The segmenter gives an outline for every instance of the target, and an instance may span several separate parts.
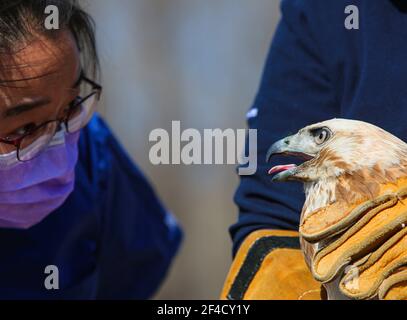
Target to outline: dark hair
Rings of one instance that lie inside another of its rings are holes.
[[[46,18],[45,10],[47,6],[52,5],[57,6],[59,10],[59,22],[61,30],[67,29],[71,31],[75,38],[79,49],[81,53],[81,58],[84,68],[94,76],[97,75],[99,68],[99,62],[96,45],[94,22],[90,15],[81,8],[77,0],[0,0],[0,51],[3,53],[11,53],[15,50],[17,50],[16,45],[32,38],[39,34],[45,35],[49,37],[54,37],[59,33],[54,30],[47,30],[44,23]]]

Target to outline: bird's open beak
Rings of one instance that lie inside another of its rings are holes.
[[[305,152],[302,148],[292,141],[294,136],[291,136],[278,141],[271,146],[267,152],[266,161],[270,162],[271,158],[276,155],[284,155],[297,157],[305,160],[309,160],[315,158],[312,156]],[[299,172],[299,167],[294,164],[288,164],[286,165],[281,165],[275,166],[268,171],[269,175],[275,174],[271,181],[280,181],[297,180],[295,175]]]

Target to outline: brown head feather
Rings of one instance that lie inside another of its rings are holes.
[[[325,122],[310,126],[304,129],[323,126],[329,128],[333,134],[331,139],[325,144],[314,158],[300,166],[302,177],[307,177],[305,184],[306,200],[303,210],[303,214],[307,214],[322,207],[334,202],[343,202],[349,204],[353,204],[377,197],[383,184],[395,184],[398,180],[407,176],[407,144],[382,129],[367,123],[353,120],[334,119]]]

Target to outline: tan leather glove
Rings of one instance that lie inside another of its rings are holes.
[[[300,232],[303,242],[303,248],[314,278],[323,283],[337,282],[340,293],[349,298],[356,299],[405,299],[407,295],[407,273],[405,269],[407,265],[407,218],[407,180],[403,180],[396,184],[383,186],[380,197],[346,208],[333,204],[308,215],[301,223]]]
[[[321,300],[321,284],[314,280],[305,262],[300,248],[298,232],[278,230],[260,230],[249,235],[240,248],[234,260],[227,278],[220,299],[238,300]]]

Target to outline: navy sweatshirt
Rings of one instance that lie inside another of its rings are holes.
[[[366,121],[381,127],[407,142],[407,1],[373,0],[330,1],[324,0],[286,0],[281,3],[282,17],[272,43],[259,91],[252,108],[258,110],[249,114],[258,116],[248,119],[249,127],[258,130],[258,170],[254,176],[242,176],[240,184],[235,195],[235,201],[239,208],[239,220],[230,230],[234,243],[234,254],[247,235],[256,230],[265,228],[280,229],[297,229],[301,210],[304,200],[304,195],[301,183],[271,183],[267,171],[272,165],[286,163],[298,163],[295,159],[276,157],[270,164],[265,161],[267,149],[276,141],[310,124],[337,117]],[[359,10],[359,29],[347,30],[344,23],[347,15],[344,8],[349,5],[356,5]]]

